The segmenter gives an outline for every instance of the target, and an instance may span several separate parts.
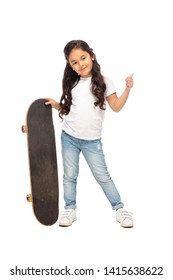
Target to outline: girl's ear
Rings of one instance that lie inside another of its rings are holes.
[[[92,56],[92,61],[96,60],[95,59],[95,56]]]

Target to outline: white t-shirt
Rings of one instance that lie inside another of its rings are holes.
[[[72,102],[69,114],[65,118],[63,126],[63,130],[70,135],[80,139],[89,140],[95,140],[101,138],[103,119],[104,121],[105,110],[100,109],[99,106],[95,106],[94,103],[97,100],[90,90],[91,77],[87,78],[83,78],[81,77],[78,83],[72,90]],[[109,96],[115,92],[115,87],[113,82],[110,78],[104,77],[106,85],[106,89],[105,96]]]

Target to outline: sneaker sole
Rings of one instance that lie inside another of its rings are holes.
[[[59,226],[62,227],[68,227],[72,225],[74,221],[75,222],[77,219],[77,218],[73,220],[72,223],[67,225],[68,224],[60,224],[59,222]]]
[[[123,225],[117,220],[116,220],[120,225],[121,227],[126,228],[131,228],[135,225],[131,224],[133,225]]]

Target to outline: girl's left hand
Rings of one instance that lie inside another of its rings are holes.
[[[130,89],[133,87],[133,82],[134,84],[133,77],[133,73],[125,79],[126,83],[126,87]]]

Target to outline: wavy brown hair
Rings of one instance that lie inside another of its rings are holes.
[[[60,101],[59,117],[60,115],[61,119],[63,115],[68,115],[72,102],[72,94],[71,92],[73,88],[77,85],[80,79],[80,77],[71,67],[69,63],[69,58],[70,52],[74,49],[82,49],[82,50],[87,52],[92,57],[94,57],[93,65],[91,73],[91,90],[92,94],[96,97],[96,101],[94,103],[95,106],[99,106],[101,110],[105,110],[105,97],[106,85],[102,74],[101,73],[101,69],[99,64],[93,51],[85,41],[79,40],[73,40],[68,43],[67,44],[64,49],[64,54],[67,62],[64,70],[64,74],[62,82],[62,86],[63,92]]]

